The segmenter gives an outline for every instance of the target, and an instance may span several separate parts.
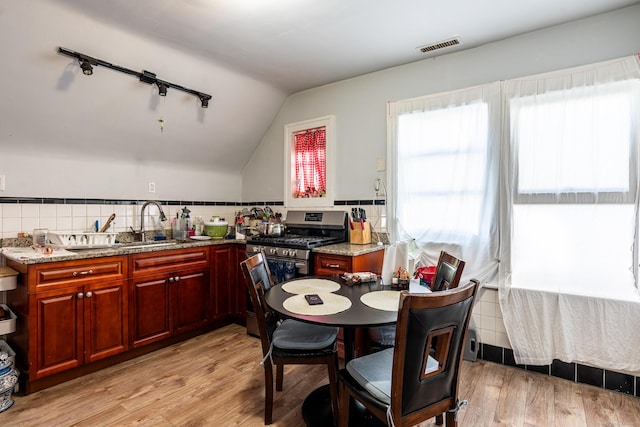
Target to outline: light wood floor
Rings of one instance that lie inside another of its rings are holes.
[[[224,328],[156,352],[27,396],[14,396],[15,405],[0,415],[0,426],[236,426],[263,426],[263,372],[258,363],[261,357],[259,341],[246,335],[244,327],[231,325]],[[472,362],[464,361],[461,381],[461,397],[470,401],[460,412],[459,426],[474,426],[571,427],[578,426],[640,426],[640,398],[629,396],[534,373],[482,361]],[[286,368],[284,391],[276,393],[273,426],[292,427],[304,426],[300,411],[304,396],[326,382],[326,370],[321,367],[290,366]],[[433,419],[420,426],[434,425]]]

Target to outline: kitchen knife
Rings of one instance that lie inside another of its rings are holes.
[[[111,215],[103,226],[99,231],[101,233],[105,232],[110,226],[112,221],[115,219],[116,215],[117,214],[113,213]]]
[[[359,216],[362,229],[364,230],[364,223],[366,220],[366,213],[364,209],[360,208],[359,211]]]

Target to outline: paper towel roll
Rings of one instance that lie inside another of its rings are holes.
[[[391,285],[392,281],[393,274],[396,269],[395,265],[396,255],[396,245],[391,245],[385,248],[385,252],[383,260],[382,273],[382,277],[383,285]]]
[[[408,252],[409,246],[408,241],[396,242],[396,257],[395,261],[396,267],[395,265],[396,270],[399,268],[403,268],[408,270],[408,262],[409,256]],[[413,272],[409,272],[410,274]]]

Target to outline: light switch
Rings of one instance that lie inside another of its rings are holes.
[[[386,167],[386,160],[384,157],[381,157],[377,158],[377,171],[380,172],[385,171]]]
[[[4,175],[0,175],[0,191],[5,191],[5,177]]]

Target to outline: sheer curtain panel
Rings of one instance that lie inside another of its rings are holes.
[[[640,324],[640,300],[637,287],[638,173],[638,150],[640,131],[640,69],[637,56],[583,67],[504,82],[502,170],[500,202],[501,222],[499,298],[508,335],[518,363],[538,365],[550,364],[555,359],[626,371],[640,371],[640,329],[629,326]]]
[[[500,83],[495,83],[458,91],[389,103],[388,127],[389,131],[390,176],[393,198],[390,202],[390,228],[392,237],[399,241],[413,241],[421,254],[418,260],[424,264],[435,264],[442,249],[466,261],[465,276],[477,278],[483,281],[494,280],[497,273],[497,240],[496,213],[499,154],[500,110]]]

